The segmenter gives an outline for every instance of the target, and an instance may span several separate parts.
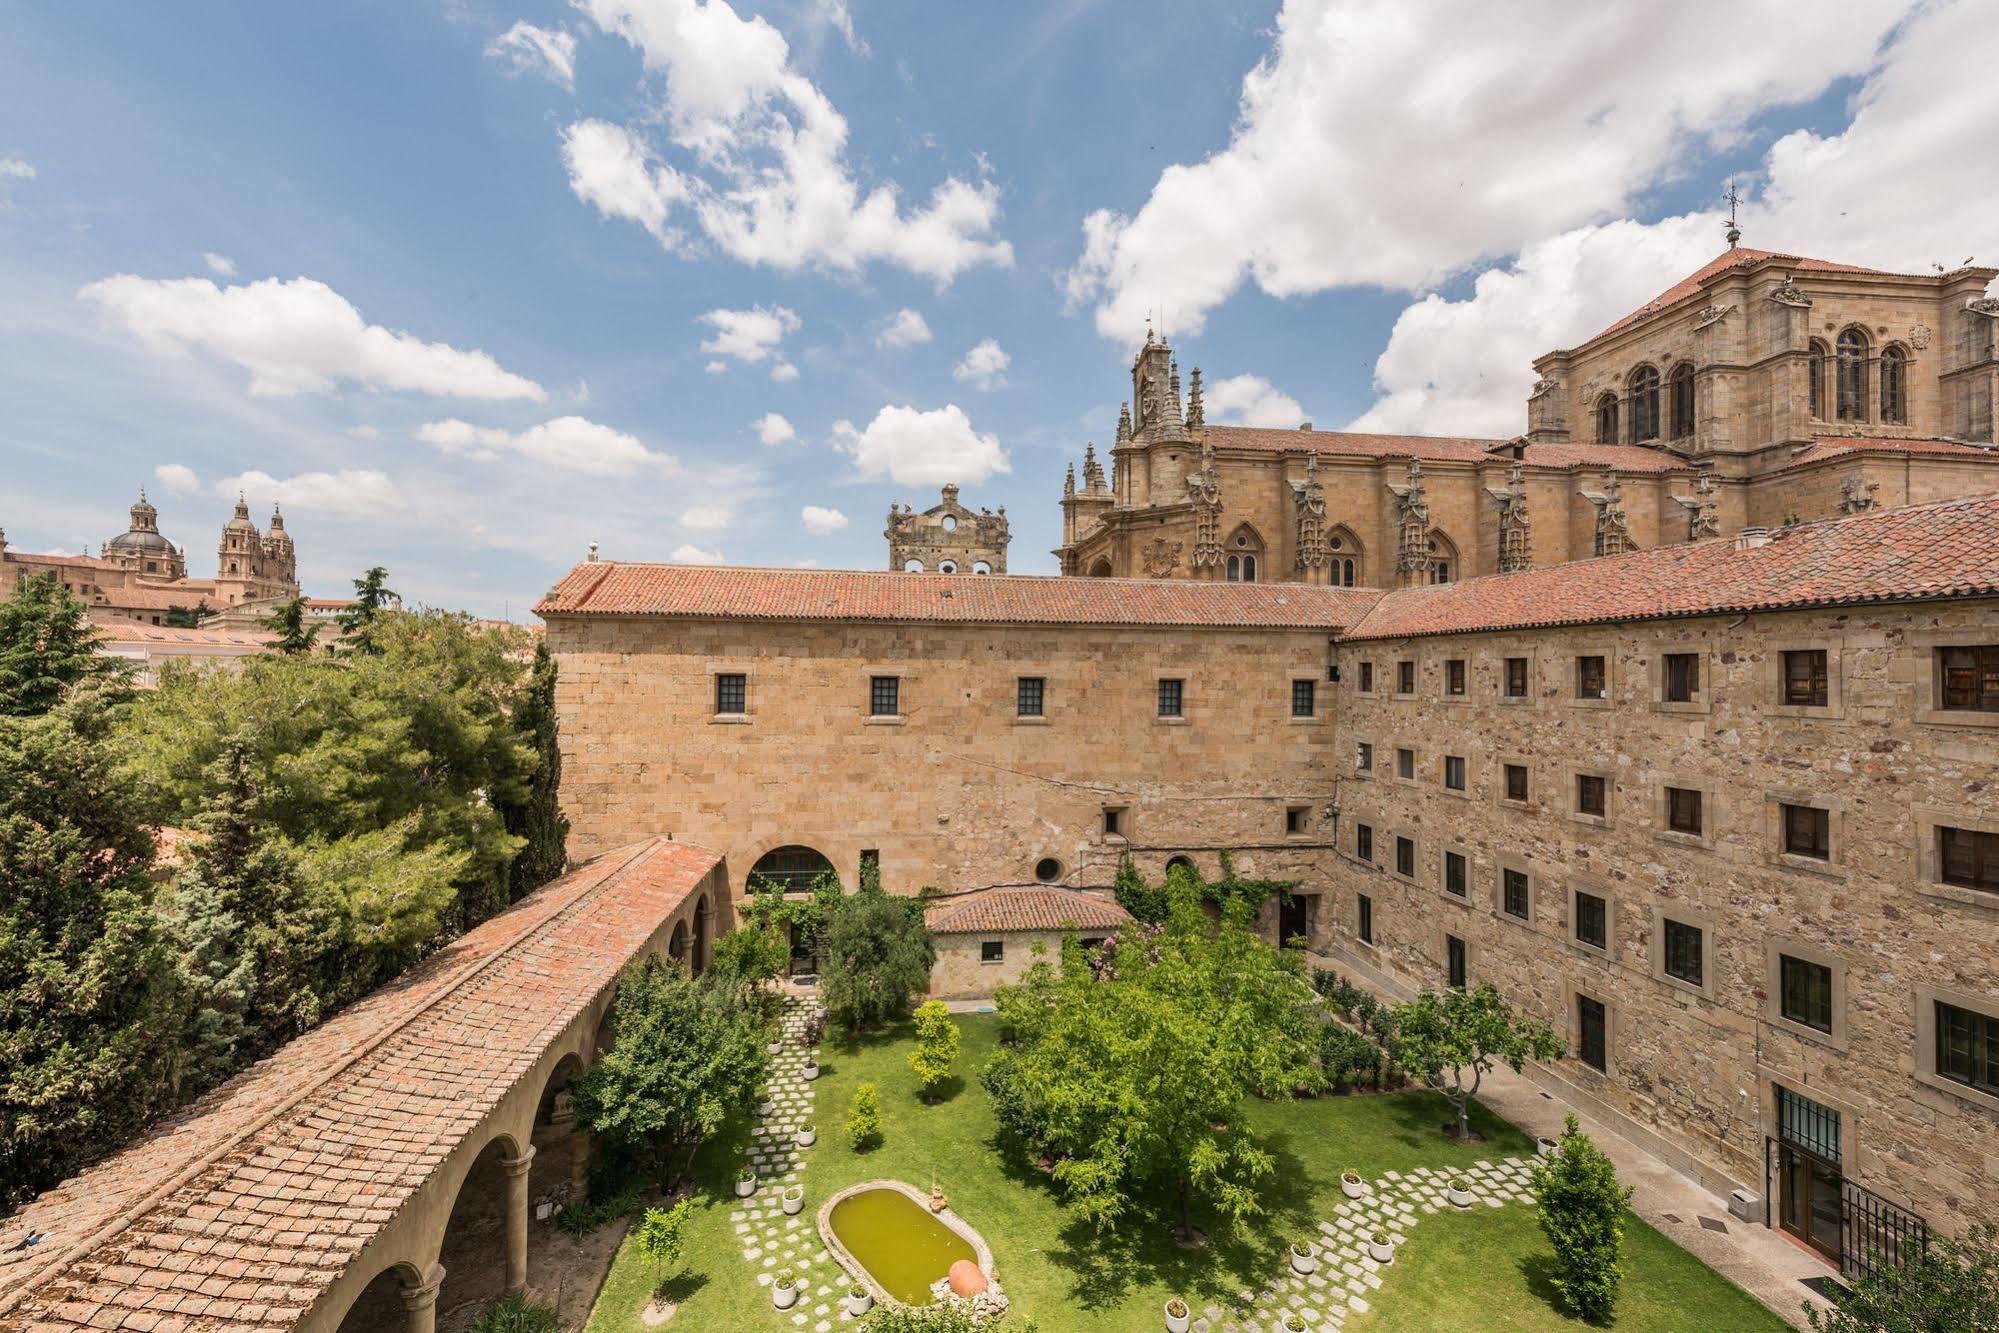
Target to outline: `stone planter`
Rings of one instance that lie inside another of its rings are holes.
[[[856,1318],[867,1313],[873,1306],[874,1302],[872,1294],[865,1287],[855,1286],[849,1289],[845,1297],[845,1307],[848,1314]]]
[[[757,1113],[760,1118],[769,1118],[776,1110],[774,1102],[767,1100],[762,1100],[757,1107]]]
[[[1184,1301],[1176,1298],[1166,1302],[1163,1310],[1165,1326],[1169,1333],[1187,1333],[1191,1326],[1192,1314],[1191,1310]],[[1177,1305],[1180,1311],[1177,1315],[1173,1312]]]
[[[1319,1260],[1309,1244],[1305,1244],[1302,1254],[1298,1243],[1293,1243],[1289,1250],[1290,1265],[1295,1273],[1305,1275],[1315,1272],[1319,1266]]]
[[[819,1076],[820,1068],[816,1060],[808,1060],[801,1070],[801,1077],[808,1081],[814,1080]]]
[[[749,1198],[755,1194],[757,1186],[757,1177],[752,1173],[745,1177],[739,1177],[735,1188],[736,1196],[740,1198]]]
[[[1356,1173],[1348,1172],[1342,1175],[1341,1185],[1344,1195],[1351,1199],[1358,1199],[1368,1193],[1368,1186]]]
[[[1454,1207],[1469,1208],[1475,1201],[1475,1197],[1469,1188],[1461,1187],[1460,1182],[1454,1181],[1447,1187],[1446,1194],[1447,1199]]]
[[[1370,1258],[1381,1264],[1392,1263],[1394,1258],[1393,1244],[1384,1232],[1369,1236],[1367,1251]]]
[[[812,1146],[816,1141],[816,1128],[807,1125],[797,1130],[795,1134],[795,1143],[802,1148]]]
[[[1559,1145],[1557,1140],[1547,1137],[1539,1137],[1536,1142],[1536,1155],[1543,1158],[1552,1157],[1558,1151]]]
[[[782,1211],[788,1215],[795,1215],[802,1211],[803,1197],[803,1189],[795,1186],[785,1191],[782,1197]]]
[[[796,1279],[780,1279],[774,1281],[772,1287],[772,1303],[777,1310],[787,1310],[797,1303],[799,1296],[799,1288],[796,1284]]]
[[[767,1053],[771,1055],[776,1055],[782,1052],[783,1046],[782,1041],[772,1041],[767,1044]]]

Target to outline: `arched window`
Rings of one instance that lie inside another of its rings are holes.
[[[1596,424],[1596,443],[1601,444],[1615,444],[1619,442],[1618,396],[1611,392],[1606,392],[1598,398],[1595,410]]]
[[[1827,365],[1830,358],[1828,346],[1822,340],[1812,339],[1809,348],[1809,389],[1810,417],[1815,420],[1825,420],[1825,384]]]
[[[764,854],[752,867],[748,881],[754,887],[760,880],[775,883],[787,892],[806,891],[819,875],[833,872],[834,868],[829,859],[815,849],[800,845],[789,845],[774,849]]]
[[[1258,562],[1264,546],[1261,536],[1250,524],[1245,523],[1238,526],[1224,544],[1228,554],[1225,564],[1227,580],[1234,582],[1255,582],[1258,577]]]
[[[1252,554],[1229,554],[1226,562],[1227,580],[1234,582],[1254,582],[1257,578],[1257,557]]]
[[[973,566],[973,573],[978,575],[989,574],[992,572],[990,563],[985,561],[976,561]]]
[[[956,562],[951,560],[945,560],[940,563],[938,568],[940,573],[951,574],[958,572]]]
[[[1329,557],[1329,583],[1335,586],[1359,586],[1363,570],[1364,547],[1350,529],[1342,525],[1334,530],[1327,538]]]
[[[1850,328],[1840,334],[1837,343],[1837,375],[1836,410],[1840,421],[1866,421],[1868,408],[1867,366],[1868,362],[1868,339],[1858,328]]]
[[[1656,440],[1659,436],[1660,420],[1660,379],[1658,369],[1647,364],[1633,372],[1629,380],[1631,403],[1631,438],[1633,443]]]
[[[912,558],[905,561],[904,567],[904,572],[923,572],[924,567],[920,559]]]
[[[1880,419],[1884,422],[1901,424],[1906,422],[1906,354],[1899,345],[1891,345],[1883,349],[1880,362]]]
[[[1106,578],[1111,577],[1113,573],[1112,565],[1110,560],[1107,556],[1098,558],[1089,568],[1087,577]]]
[[[1427,548],[1431,557],[1430,582],[1437,584],[1449,583],[1461,576],[1456,547],[1448,537],[1441,534],[1434,534],[1428,539]]]
[[[1682,363],[1674,369],[1671,378],[1671,438],[1683,439],[1695,433],[1695,390],[1694,367],[1689,363]]]

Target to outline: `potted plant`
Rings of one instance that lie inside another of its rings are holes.
[[[819,1076],[820,1068],[815,1055],[808,1055],[801,1071],[801,1076],[808,1081],[814,1080]]]
[[[816,1141],[816,1128],[811,1122],[799,1127],[795,1134],[796,1145],[802,1148],[812,1146]]]
[[[1342,1171],[1341,1182],[1342,1190],[1346,1197],[1354,1199],[1360,1198],[1368,1192],[1368,1188],[1356,1170],[1350,1168]]]
[[[1539,1136],[1536,1141],[1536,1148],[1537,1156],[1544,1158],[1552,1157],[1559,1150],[1559,1141],[1547,1136]]]
[[[787,1188],[784,1192],[781,1200],[783,1212],[788,1215],[795,1215],[801,1211],[803,1199],[803,1188],[799,1185],[794,1185]]]
[[[1393,1246],[1390,1234],[1383,1230],[1375,1230],[1369,1236],[1367,1246],[1369,1257],[1378,1263],[1385,1264],[1393,1262]]]
[[[1285,1329],[1292,1333],[1303,1333],[1307,1328],[1307,1324],[1303,1315],[1294,1311],[1286,1315],[1284,1322]]]
[[[1191,1325],[1191,1311],[1186,1302],[1177,1296],[1166,1301],[1164,1308],[1165,1327],[1171,1333],[1187,1333]]]
[[[1455,1177],[1449,1182],[1446,1193],[1448,1201],[1453,1205],[1460,1208],[1469,1208],[1475,1200],[1471,1190],[1471,1183],[1466,1177]]]
[[[766,1093],[761,1095],[757,1108],[757,1113],[760,1118],[768,1118],[775,1112],[775,1104]]]
[[[782,1052],[783,1047],[783,1043],[781,1039],[773,1039],[767,1043],[767,1053],[771,1055],[776,1055]]]
[[[799,1284],[795,1272],[790,1269],[782,1269],[775,1275],[772,1286],[772,1298],[774,1307],[780,1310],[790,1309],[797,1301],[799,1296]]]
[[[736,1184],[736,1196],[742,1198],[747,1198],[753,1196],[757,1187],[757,1175],[753,1168],[745,1167],[738,1176]]]
[[[1319,1261],[1309,1239],[1301,1237],[1291,1241],[1289,1248],[1290,1264],[1294,1271],[1302,1275],[1314,1272],[1319,1267]]]
[[[853,1283],[848,1289],[845,1296],[846,1311],[850,1316],[858,1317],[868,1312],[873,1306],[873,1295],[867,1287],[859,1283]]]

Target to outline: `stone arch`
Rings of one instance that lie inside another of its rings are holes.
[[[709,895],[704,892],[697,895],[693,919],[693,938],[690,964],[692,972],[697,976],[704,972],[710,961],[713,931],[712,912]]]
[[[903,572],[924,572],[925,567],[921,559],[911,558],[904,561],[903,568]]]
[[[337,1333],[404,1333],[411,1323],[410,1303],[435,1300],[435,1288],[425,1292],[426,1275],[412,1262],[396,1259],[388,1264],[361,1288],[337,1325]]]
[[[1835,341],[1835,414],[1839,421],[1865,422],[1870,419],[1869,385],[1872,341],[1865,329],[1857,324],[1841,329]]]
[[[581,1203],[586,1193],[587,1136],[577,1130],[570,1094],[574,1082],[587,1070],[585,1049],[563,1053],[543,1082],[528,1135],[534,1149],[528,1184],[529,1227],[539,1224],[534,1215],[543,1200]]]
[[[1809,387],[1808,392],[1810,417],[1815,420],[1826,420],[1826,372],[1831,360],[1831,349],[1823,339],[1814,338],[1809,341],[1808,358]]]
[[[1877,378],[1879,421],[1891,424],[1906,424],[1908,420],[1909,367],[1913,358],[1907,346],[1898,340],[1883,344],[1879,358]]]
[[[1328,582],[1336,586],[1366,586],[1365,549],[1357,534],[1348,526],[1342,524],[1334,527],[1326,537],[1329,570]]]
[[[1668,377],[1668,389],[1670,424],[1669,433],[1671,438],[1682,439],[1692,436],[1696,429],[1696,387],[1695,369],[1691,361],[1682,360],[1673,367]]]
[[[834,870],[834,864],[826,854],[807,844],[791,842],[771,847],[760,854],[751,866],[746,881],[765,881],[780,884],[787,892],[805,890],[819,874]]]
[[[1168,858],[1163,869],[1162,876],[1169,876],[1175,868],[1183,868],[1199,876],[1199,870],[1192,858],[1183,854],[1177,854]]]
[[[1091,563],[1087,572],[1087,577],[1102,578],[1112,577],[1113,573],[1112,562],[1108,556],[1101,556]]]
[[[1225,578],[1232,582],[1257,582],[1264,571],[1265,544],[1261,535],[1251,523],[1244,522],[1237,525],[1222,544],[1225,555]]]
[[[989,561],[981,560],[973,562],[972,571],[975,575],[982,575],[992,573],[992,567]]]
[[[1427,545],[1431,560],[1429,578],[1430,582],[1439,584],[1457,581],[1465,576],[1458,547],[1442,530],[1433,529],[1429,534]]]
[[[452,1201],[437,1248],[443,1279],[437,1292],[437,1317],[442,1323],[466,1306],[480,1308],[525,1281],[526,1221],[525,1194],[533,1153],[523,1155],[513,1134],[497,1133],[470,1160],[450,1196]]]
[[[683,921],[676,921],[673,926],[667,950],[667,954],[670,959],[684,966],[688,965],[688,954],[690,935],[687,923]]]
[[[939,562],[938,568],[938,572],[946,574],[954,574],[958,572],[957,561],[948,558]]]
[[[1620,444],[1619,431],[1619,400],[1615,391],[1606,391],[1597,398],[1593,409],[1595,421],[1595,443],[1602,445]]]
[[[1656,441],[1660,434],[1661,414],[1660,410],[1661,374],[1656,366],[1648,362],[1635,367],[1627,378],[1630,407],[1630,431],[1632,444]]]

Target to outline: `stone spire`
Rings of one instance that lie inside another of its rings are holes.
[[[1500,544],[1498,569],[1500,573],[1515,573],[1531,568],[1531,530],[1524,483],[1524,466],[1517,461],[1509,468],[1507,491],[1496,495],[1499,512],[1498,524]]]
[[[1205,423],[1202,381],[1202,373],[1199,367],[1192,369],[1190,393],[1187,410],[1187,424],[1191,427],[1203,427]]]
[[[1094,453],[1094,445],[1092,441],[1086,445],[1086,453],[1084,463],[1084,488],[1087,493],[1096,494],[1103,492],[1106,488],[1104,472]]]
[[[1616,471],[1607,472],[1603,494],[1588,497],[1598,508],[1594,553],[1599,556],[1620,554],[1636,549],[1629,532],[1627,516],[1622,505],[1621,484]]]
[[[1076,492],[1074,464],[1072,460],[1067,467],[1063,492],[1065,498],[1073,497]]]
[[[1296,530],[1296,568],[1302,572],[1314,571],[1326,566],[1329,556],[1324,523],[1326,508],[1319,473],[1317,452],[1309,453],[1303,480],[1292,484]]]
[[[1129,402],[1121,403],[1115,438],[1115,445],[1124,445],[1130,441],[1132,434],[1132,416]]]

